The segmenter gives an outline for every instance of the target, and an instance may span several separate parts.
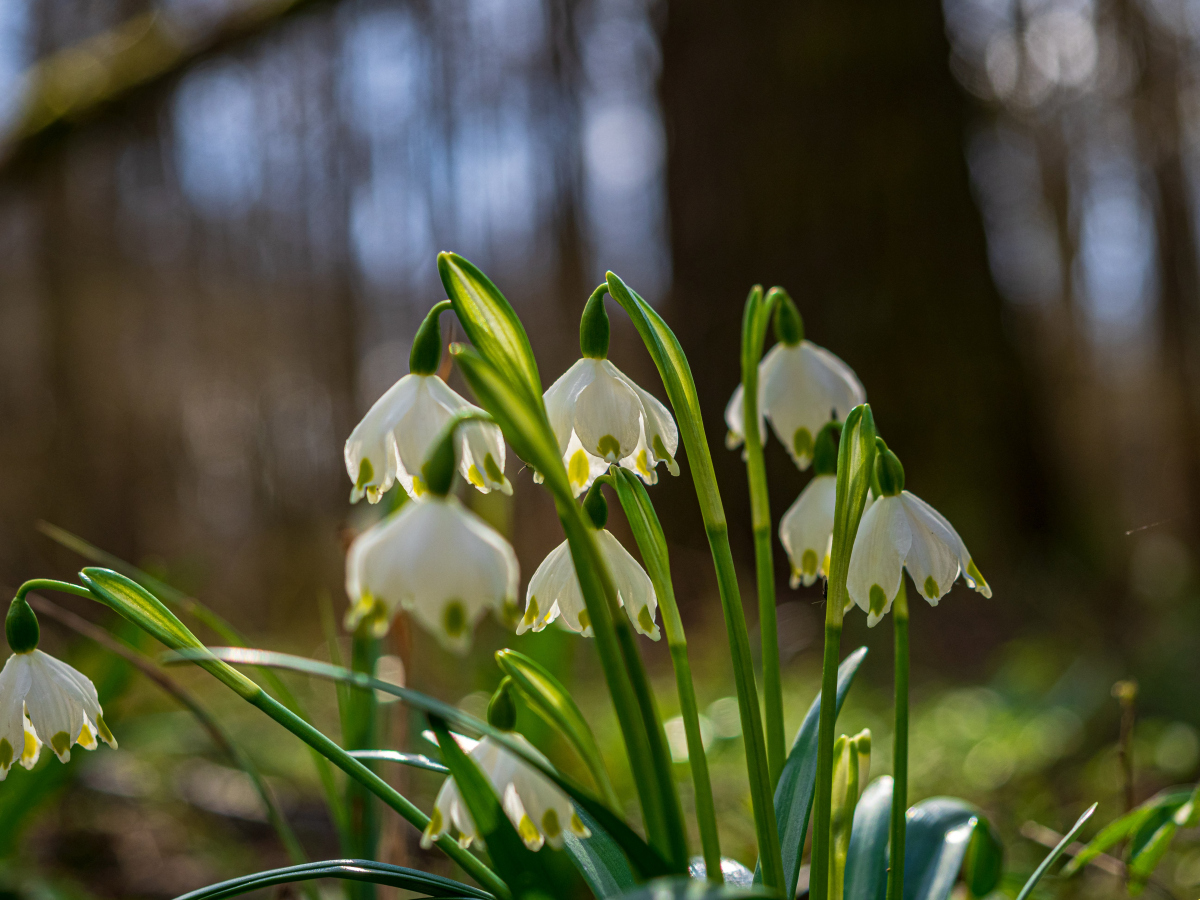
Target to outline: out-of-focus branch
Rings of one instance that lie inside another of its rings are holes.
[[[32,66],[23,76],[24,96],[20,109],[0,148],[0,169],[7,169],[19,160],[31,155],[40,138],[90,116],[139,90],[155,87],[194,62],[262,32],[282,18],[314,4],[317,0],[264,0],[233,2],[227,15],[205,26],[184,22],[161,10],[140,14],[111,29],[52,54]]]

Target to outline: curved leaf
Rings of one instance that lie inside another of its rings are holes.
[[[886,895],[888,860],[889,820],[892,800],[893,780],[890,776],[881,776],[873,781],[861,797],[855,810],[849,850],[846,862],[844,900],[882,900]]]
[[[542,388],[535,358],[523,325],[506,298],[484,273],[466,259],[454,253],[442,252],[438,257],[439,274],[456,314],[468,337],[482,355],[511,379],[520,384],[535,398],[541,398]]]
[[[507,675],[533,709],[567,739],[587,766],[598,788],[611,806],[616,808],[619,804],[594,736],[582,712],[562,684],[540,663],[512,649],[502,649],[494,656],[502,671]]]
[[[362,760],[377,760],[397,763],[411,767],[441,773],[448,773],[450,769],[442,763],[422,754],[409,753],[391,750],[371,749],[346,751],[351,757]]]
[[[794,896],[802,858],[815,789],[821,697],[819,693],[811,705],[797,734],[784,766],[775,792],[774,803],[786,880],[785,896]],[[861,647],[843,659],[838,670],[838,686],[835,701],[835,711],[840,712],[846,695],[868,651],[866,647]],[[761,870],[755,876],[756,883],[761,883]]]
[[[411,707],[443,719],[461,730],[488,735],[550,779],[564,791],[606,831],[627,855],[636,870],[646,877],[670,873],[669,865],[615,813],[590,793],[500,731],[454,707],[418,692],[334,665],[297,656],[256,649],[221,647],[177,652],[166,656],[165,662],[201,661],[210,658],[232,663],[280,668],[397,696]]]
[[[1037,868],[1026,883],[1018,895],[1016,900],[1025,900],[1050,867],[1062,854],[1095,811],[1098,805],[1094,803],[1080,817],[1075,824]]]
[[[263,871],[217,883],[179,896],[175,900],[221,900],[275,885],[325,878],[332,878],[385,885],[422,893],[425,897],[444,898],[474,898],[478,900],[493,900],[493,895],[453,880],[411,869],[362,859],[340,859],[319,861],[295,866]]]
[[[971,895],[975,897],[985,897],[997,887],[1003,875],[1004,848],[989,821],[980,815],[970,842],[964,864],[964,877]]]
[[[906,815],[905,880],[904,900],[946,900],[958,877],[974,830],[981,813],[976,807],[956,798],[936,797],[922,802],[909,809]]]
[[[564,848],[596,897],[601,899],[614,897],[635,887],[637,881],[627,859],[617,844],[595,819],[581,808],[578,813],[591,834],[586,838],[580,838],[569,831],[564,832]]]
[[[1071,876],[1104,852],[1142,829],[1145,823],[1162,807],[1176,804],[1176,808],[1188,800],[1189,792],[1176,789],[1159,793],[1128,813],[1105,826],[1063,870],[1063,876]]]
[[[629,892],[619,895],[622,900],[737,900],[737,898],[773,898],[778,899],[776,894],[759,886],[743,887],[715,884],[682,877],[668,877],[653,880]]]

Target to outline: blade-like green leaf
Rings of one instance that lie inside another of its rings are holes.
[[[989,821],[981,815],[977,821],[968,849],[964,865],[964,877],[972,897],[986,897],[998,886],[1003,875],[1004,848]]]
[[[475,761],[466,755],[450,733],[446,721],[434,715],[428,715],[430,726],[437,737],[440,750],[480,837],[485,843],[494,868],[511,890],[515,898],[522,898],[527,892],[540,891],[553,896],[561,896],[554,879],[539,854],[527,848],[503,809],[501,799]]]
[[[905,880],[904,900],[946,900],[958,878],[980,811],[974,806],[956,798],[935,797],[909,808],[906,817]]]
[[[854,815],[850,845],[846,863],[844,900],[883,900],[886,894],[888,858],[889,820],[892,799],[893,779],[889,776],[881,776],[871,783],[858,802]]]
[[[1095,811],[1098,804],[1093,804],[1080,817],[1075,824],[1037,868],[1026,883],[1018,895],[1016,900],[1025,900],[1050,867],[1062,854]]]
[[[524,327],[509,302],[485,274],[467,260],[456,254],[444,252],[438,255],[439,274],[455,312],[469,339],[486,359],[509,378],[522,385],[532,398],[541,398],[542,388],[535,358]]]
[[[594,818],[584,810],[578,809],[580,818],[591,833],[588,838],[580,838],[567,830],[564,834],[564,849],[597,898],[601,900],[618,895],[635,887],[637,880],[619,846]]]
[[[777,898],[775,894],[759,886],[747,887],[737,887],[730,885],[718,885],[689,878],[677,877],[667,877],[653,880],[629,892],[619,895],[620,900],[739,900],[743,898]]]
[[[473,898],[477,900],[493,900],[493,895],[462,883],[416,870],[362,859],[340,859],[319,861],[295,866],[258,872],[202,888],[180,896],[175,900],[222,900],[275,885],[325,878],[365,882],[395,887],[421,893],[424,897],[445,898]]]
[[[619,804],[594,736],[582,712],[563,685],[540,663],[512,649],[502,649],[496,653],[496,661],[503,672],[507,675],[533,709],[563,736],[573,747],[587,766],[601,794],[610,805],[616,808]]]
[[[1164,806],[1186,802],[1188,796],[1187,792],[1176,789],[1159,793],[1128,813],[1105,826],[1087,845],[1084,850],[1074,857],[1064,868],[1062,873],[1065,877],[1073,875],[1097,857],[1127,838],[1142,829],[1143,825]]]
[[[213,658],[231,663],[279,668],[356,686],[368,690],[378,690],[398,697],[411,707],[439,717],[463,731],[488,735],[550,779],[564,791],[608,833],[627,855],[634,868],[646,877],[670,873],[669,865],[612,811],[586,790],[500,731],[456,708],[428,696],[367,675],[307,658],[257,649],[221,647],[177,652],[164,658],[166,662],[192,661]]]
[[[422,754],[410,753],[391,750],[373,749],[366,749],[362,750],[351,750],[347,752],[351,757],[362,760],[375,760],[392,762],[415,768],[441,773],[448,773],[449,769],[442,763]]]
[[[1129,889],[1131,894],[1135,896],[1143,890],[1147,881],[1163,858],[1178,830],[1178,825],[1173,816],[1162,823],[1156,831],[1146,840],[1137,853],[1131,854],[1128,870],[1130,881]]]
[[[814,700],[798,732],[781,774],[774,801],[784,867],[786,891],[785,896],[794,896],[803,853],[815,788],[817,760],[817,746],[821,700],[819,694]],[[868,651],[866,647],[861,647],[849,655],[839,666],[835,710],[840,712],[846,695]],[[761,882],[761,872],[756,872],[756,882]]]

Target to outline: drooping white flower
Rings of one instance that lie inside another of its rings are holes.
[[[648,485],[657,482],[656,465],[663,460],[671,474],[678,474],[679,469],[674,457],[678,447],[678,430],[673,418],[664,405],[637,385],[606,359],[583,357],[571,366],[544,394],[545,406],[576,496],[588,488],[597,476],[605,471],[612,462],[637,473]]]
[[[773,430],[800,469],[806,469],[811,461],[815,437],[823,426],[832,419],[843,420],[853,407],[865,402],[866,392],[852,369],[831,352],[805,339],[794,345],[778,342],[765,356],[759,366],[759,415],[770,422]],[[743,387],[739,385],[726,408],[727,446],[733,450],[744,441]],[[760,422],[760,431],[765,439],[765,426]]]
[[[836,492],[836,476],[831,474],[817,474],[808,484],[782,517],[779,527],[779,536],[791,563],[791,585],[794,589],[801,583],[808,587],[819,577],[828,577],[835,514]]]
[[[89,750],[97,747],[97,737],[116,749],[117,743],[104,721],[95,686],[87,677],[69,665],[37,649],[26,652],[13,653],[0,671],[0,781],[5,778],[11,765],[17,761],[28,769],[38,761],[43,737],[62,762],[69,762],[71,746],[77,744]]]
[[[973,561],[962,539],[946,519],[929,505],[907,490],[896,493],[879,497],[863,514],[851,554],[847,585],[850,598],[868,614],[868,626],[874,626],[888,613],[899,590],[903,569],[907,569],[919,591],[935,607],[960,574],[970,587],[990,598],[991,590]]]
[[[347,627],[353,629],[364,619],[369,619],[376,634],[385,634],[396,609],[404,608],[448,647],[461,653],[469,647],[473,628],[489,608],[511,621],[516,617],[519,568],[512,546],[483,520],[463,507],[455,497],[430,494],[405,504],[398,513],[360,534],[349,549],[346,565],[346,589],[352,605],[347,617]]]
[[[351,499],[355,502],[364,495],[374,504],[397,480],[411,497],[416,497],[425,490],[419,472],[438,434],[455,413],[465,410],[480,411],[453,390],[438,375],[410,374],[402,378],[380,397],[355,428],[345,444],[344,454],[347,471],[354,484]],[[511,495],[512,487],[504,473],[505,447],[501,431],[493,422],[470,421],[459,427],[459,469],[464,477],[482,492],[498,490]]]
[[[594,634],[568,544],[564,541],[547,556],[531,578],[528,586],[525,612],[517,627],[517,632],[540,631],[559,617],[569,629],[589,637]],[[636,631],[657,641],[660,637],[660,630],[656,620],[657,600],[651,580],[640,565],[608,530],[602,528],[594,531],[618,592],[619,599]]]
[[[500,799],[505,813],[528,848],[536,852],[546,843],[561,849],[565,827],[580,837],[587,837],[590,833],[578,816],[569,797],[542,774],[491,737],[486,736],[467,751],[469,756],[480,768]],[[422,836],[421,845],[426,848],[443,835],[450,834],[464,847],[480,837],[453,777],[448,777],[439,791],[430,820]],[[541,760],[545,758],[520,734],[509,732],[508,736]]]

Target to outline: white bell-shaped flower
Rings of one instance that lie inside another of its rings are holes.
[[[69,665],[37,649],[26,652],[13,653],[0,671],[0,781],[5,778],[11,765],[18,761],[28,769],[38,761],[43,737],[62,762],[69,762],[71,747],[76,744],[90,750],[97,746],[97,737],[116,749],[117,743],[104,721],[95,686],[87,677]]]
[[[812,585],[818,577],[828,577],[835,514],[836,492],[836,475],[824,474],[815,476],[785,513],[780,522],[779,537],[788,555],[791,566],[791,587],[796,588],[802,583],[806,586]]]
[[[402,378],[380,397],[355,428],[345,444],[344,454],[347,471],[354,484],[351,499],[355,502],[364,495],[374,504],[397,480],[412,498],[425,491],[419,472],[437,436],[456,412],[480,410],[449,387],[438,375],[410,373]],[[505,447],[501,431],[493,422],[470,421],[459,428],[459,472],[482,493],[495,489],[511,495],[511,484],[505,475]]]
[[[517,632],[540,631],[559,618],[566,627],[586,637],[593,637],[593,630],[568,545],[565,540],[549,554],[535,572],[528,585],[525,612],[517,626]],[[656,621],[657,599],[651,580],[638,562],[607,529],[600,528],[594,532],[617,589],[620,601],[636,631],[658,641],[661,633]]]
[[[791,345],[779,341],[763,358],[758,371],[760,430],[765,439],[764,418],[770,421],[773,430],[800,469],[807,469],[812,459],[815,437],[826,423],[832,420],[843,420],[853,407],[865,402],[866,392],[852,369],[831,352],[806,340]],[[726,408],[727,446],[733,450],[744,441],[743,387],[739,385]]]
[[[357,536],[348,553],[346,567],[346,589],[352,604],[345,625],[353,630],[363,619],[371,620],[375,634],[385,634],[398,607],[408,611],[449,648],[462,653],[469,647],[474,626],[489,608],[511,621],[517,616],[518,561],[510,544],[475,514],[469,511],[453,496],[430,493],[418,500],[409,501],[396,514]]]
[[[863,514],[851,554],[847,584],[849,597],[868,614],[868,626],[874,626],[889,612],[899,590],[903,570],[907,569],[920,593],[934,607],[961,574],[968,585],[988,598],[992,591],[972,559],[962,539],[946,519],[928,504],[903,488],[903,470],[891,452],[884,450],[877,460],[876,469],[883,495],[873,502]]]
[[[679,469],[674,457],[678,447],[678,429],[672,416],[663,404],[631,380],[607,359],[583,357],[571,366],[544,394],[545,407],[577,497],[612,463],[636,472],[648,485],[657,482],[656,466],[661,460],[672,474],[678,474]]]
[[[528,848],[537,852],[546,842],[555,848],[562,848],[565,827],[579,837],[587,837],[590,833],[578,816],[569,797],[542,774],[491,737],[486,736],[468,751],[468,755],[480,768],[500,799],[505,813]],[[481,838],[453,778],[448,776],[439,791],[430,820],[422,836],[421,845],[426,848],[443,835],[450,834],[464,847]],[[511,731],[508,736],[538,758],[545,759],[523,736]]]

